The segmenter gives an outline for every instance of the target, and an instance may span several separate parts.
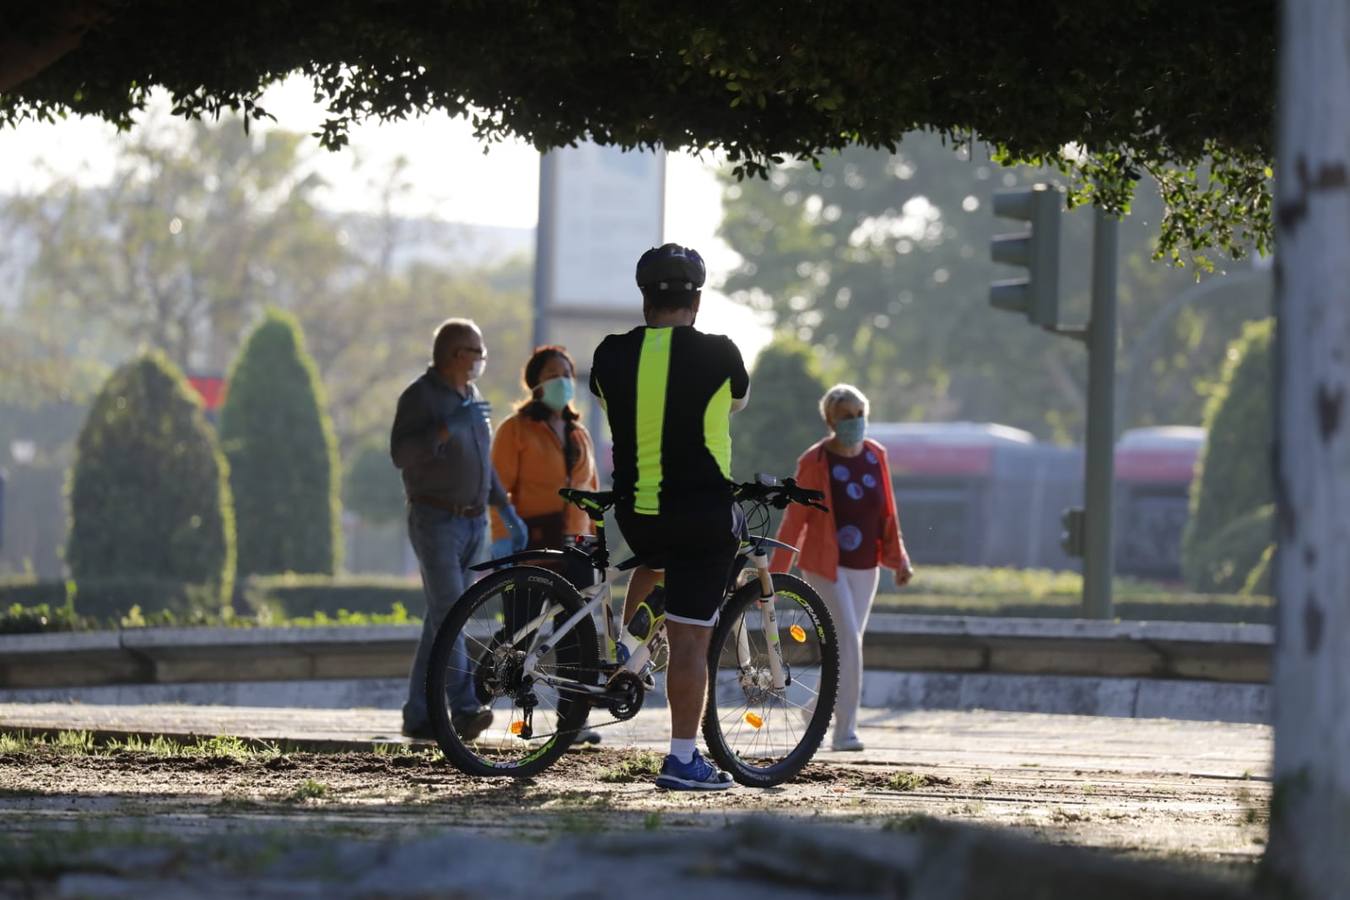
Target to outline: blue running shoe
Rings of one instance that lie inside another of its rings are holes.
[[[666,756],[660,773],[654,782],[658,788],[673,790],[724,790],[733,787],[732,776],[719,770],[704,759],[696,749],[690,763],[682,763],[673,755]]]

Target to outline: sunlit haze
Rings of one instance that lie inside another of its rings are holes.
[[[311,164],[329,185],[319,199],[331,211],[374,211],[380,203],[378,179],[400,155],[406,159],[405,177],[415,187],[395,202],[395,212],[408,217],[433,217],[443,221],[533,229],[537,220],[538,153],[522,141],[501,142],[486,148],[474,138],[469,122],[439,114],[391,123],[369,122],[351,129],[349,147],[331,154],[311,139]],[[0,132],[0,191],[30,193],[45,188],[54,178],[71,177],[90,185],[106,182],[113,175],[117,128],[96,119],[74,119],[50,125],[33,123]],[[704,254],[710,269],[709,285],[716,285],[737,260],[733,251],[714,236],[722,213],[714,157],[699,158],[683,153],[670,155],[667,165],[665,239],[696,247]],[[733,335],[746,357],[753,357],[770,337],[769,331],[751,311],[729,301],[717,290],[707,290],[699,323],[704,329]],[[267,91],[261,103],[278,120],[257,126],[312,134],[325,116],[304,80],[293,77]],[[181,124],[167,114],[168,103],[159,96],[137,126],[153,128],[169,137]]]

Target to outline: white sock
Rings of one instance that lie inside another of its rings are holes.
[[[682,763],[688,764],[692,761],[696,748],[696,739],[682,739],[672,738],[670,742],[670,754]]]

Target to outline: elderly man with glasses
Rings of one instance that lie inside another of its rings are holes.
[[[469,584],[469,567],[476,561],[485,540],[487,503],[497,506],[518,550],[525,548],[527,529],[512,507],[491,463],[489,408],[474,382],[482,375],[488,357],[481,330],[470,320],[449,318],[435,331],[431,366],[400,395],[391,435],[391,456],[402,477],[408,502],[409,537],[419,562],[427,607],[421,637],[410,676],[408,699],[403,708],[403,733],[411,738],[434,739],[427,706],[426,679],[431,646],[440,625]],[[478,701],[470,673],[471,666],[461,638],[455,653],[447,699],[456,731],[467,741],[475,738],[491,725],[492,712]]]

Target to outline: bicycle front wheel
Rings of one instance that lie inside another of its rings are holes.
[[[595,685],[599,677],[595,626],[588,615],[561,637],[553,633],[585,605],[575,588],[555,573],[537,567],[519,566],[489,575],[465,592],[443,623],[434,642],[428,669],[428,705],[438,744],[448,760],[467,775],[525,777],[541,773],[569,747],[585,720],[590,706],[578,685]],[[492,722],[477,735],[456,721],[455,711],[480,704],[492,711]],[[533,675],[524,669],[528,654],[544,644],[552,649],[540,656]]]
[[[839,677],[839,660],[834,623],[821,597],[801,579],[785,574],[774,574],[775,610],[787,684],[775,688],[760,603],[758,580],[753,580],[736,591],[725,605],[711,639],[709,662],[709,693],[702,732],[712,758],[738,782],[746,786],[769,787],[790,779],[803,769],[819,747],[833,712]]]

